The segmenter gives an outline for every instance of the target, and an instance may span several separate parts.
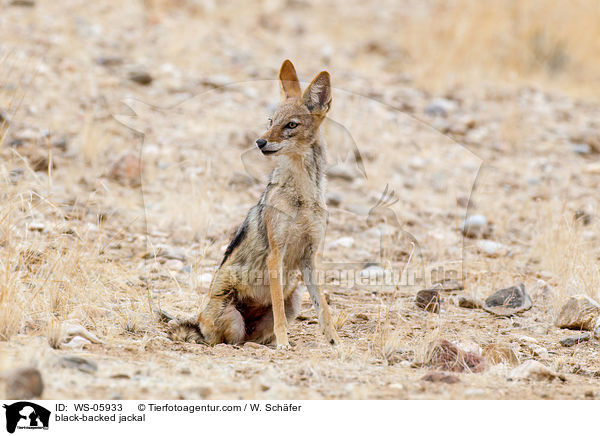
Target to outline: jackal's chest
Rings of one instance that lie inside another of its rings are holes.
[[[326,222],[326,210],[322,208],[315,210],[305,210],[297,211],[296,216],[289,220],[285,233],[284,258],[284,266],[287,269],[295,269],[299,268],[302,261],[316,252],[324,237]]]

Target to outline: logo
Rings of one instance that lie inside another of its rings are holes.
[[[45,408],[34,403],[25,401],[21,401],[8,405],[2,405],[6,410],[6,428],[9,433],[14,433],[16,429],[48,429],[51,412]]]

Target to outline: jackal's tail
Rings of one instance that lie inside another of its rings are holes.
[[[197,343],[204,343],[206,342],[202,334],[200,327],[197,322],[177,320],[162,310],[156,310],[159,320],[169,324],[168,333],[169,338],[174,341]]]
[[[176,341],[196,343],[206,343],[198,324],[194,322],[190,321],[179,321],[170,327],[168,334],[171,340]]]

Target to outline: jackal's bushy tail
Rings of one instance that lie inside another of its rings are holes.
[[[195,343],[204,343],[205,341],[198,324],[192,321],[180,321],[171,326],[168,333],[171,340],[176,341]]]

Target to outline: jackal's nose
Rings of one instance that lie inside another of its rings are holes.
[[[257,146],[261,149],[267,144],[267,141],[264,139],[257,139],[256,142]]]

